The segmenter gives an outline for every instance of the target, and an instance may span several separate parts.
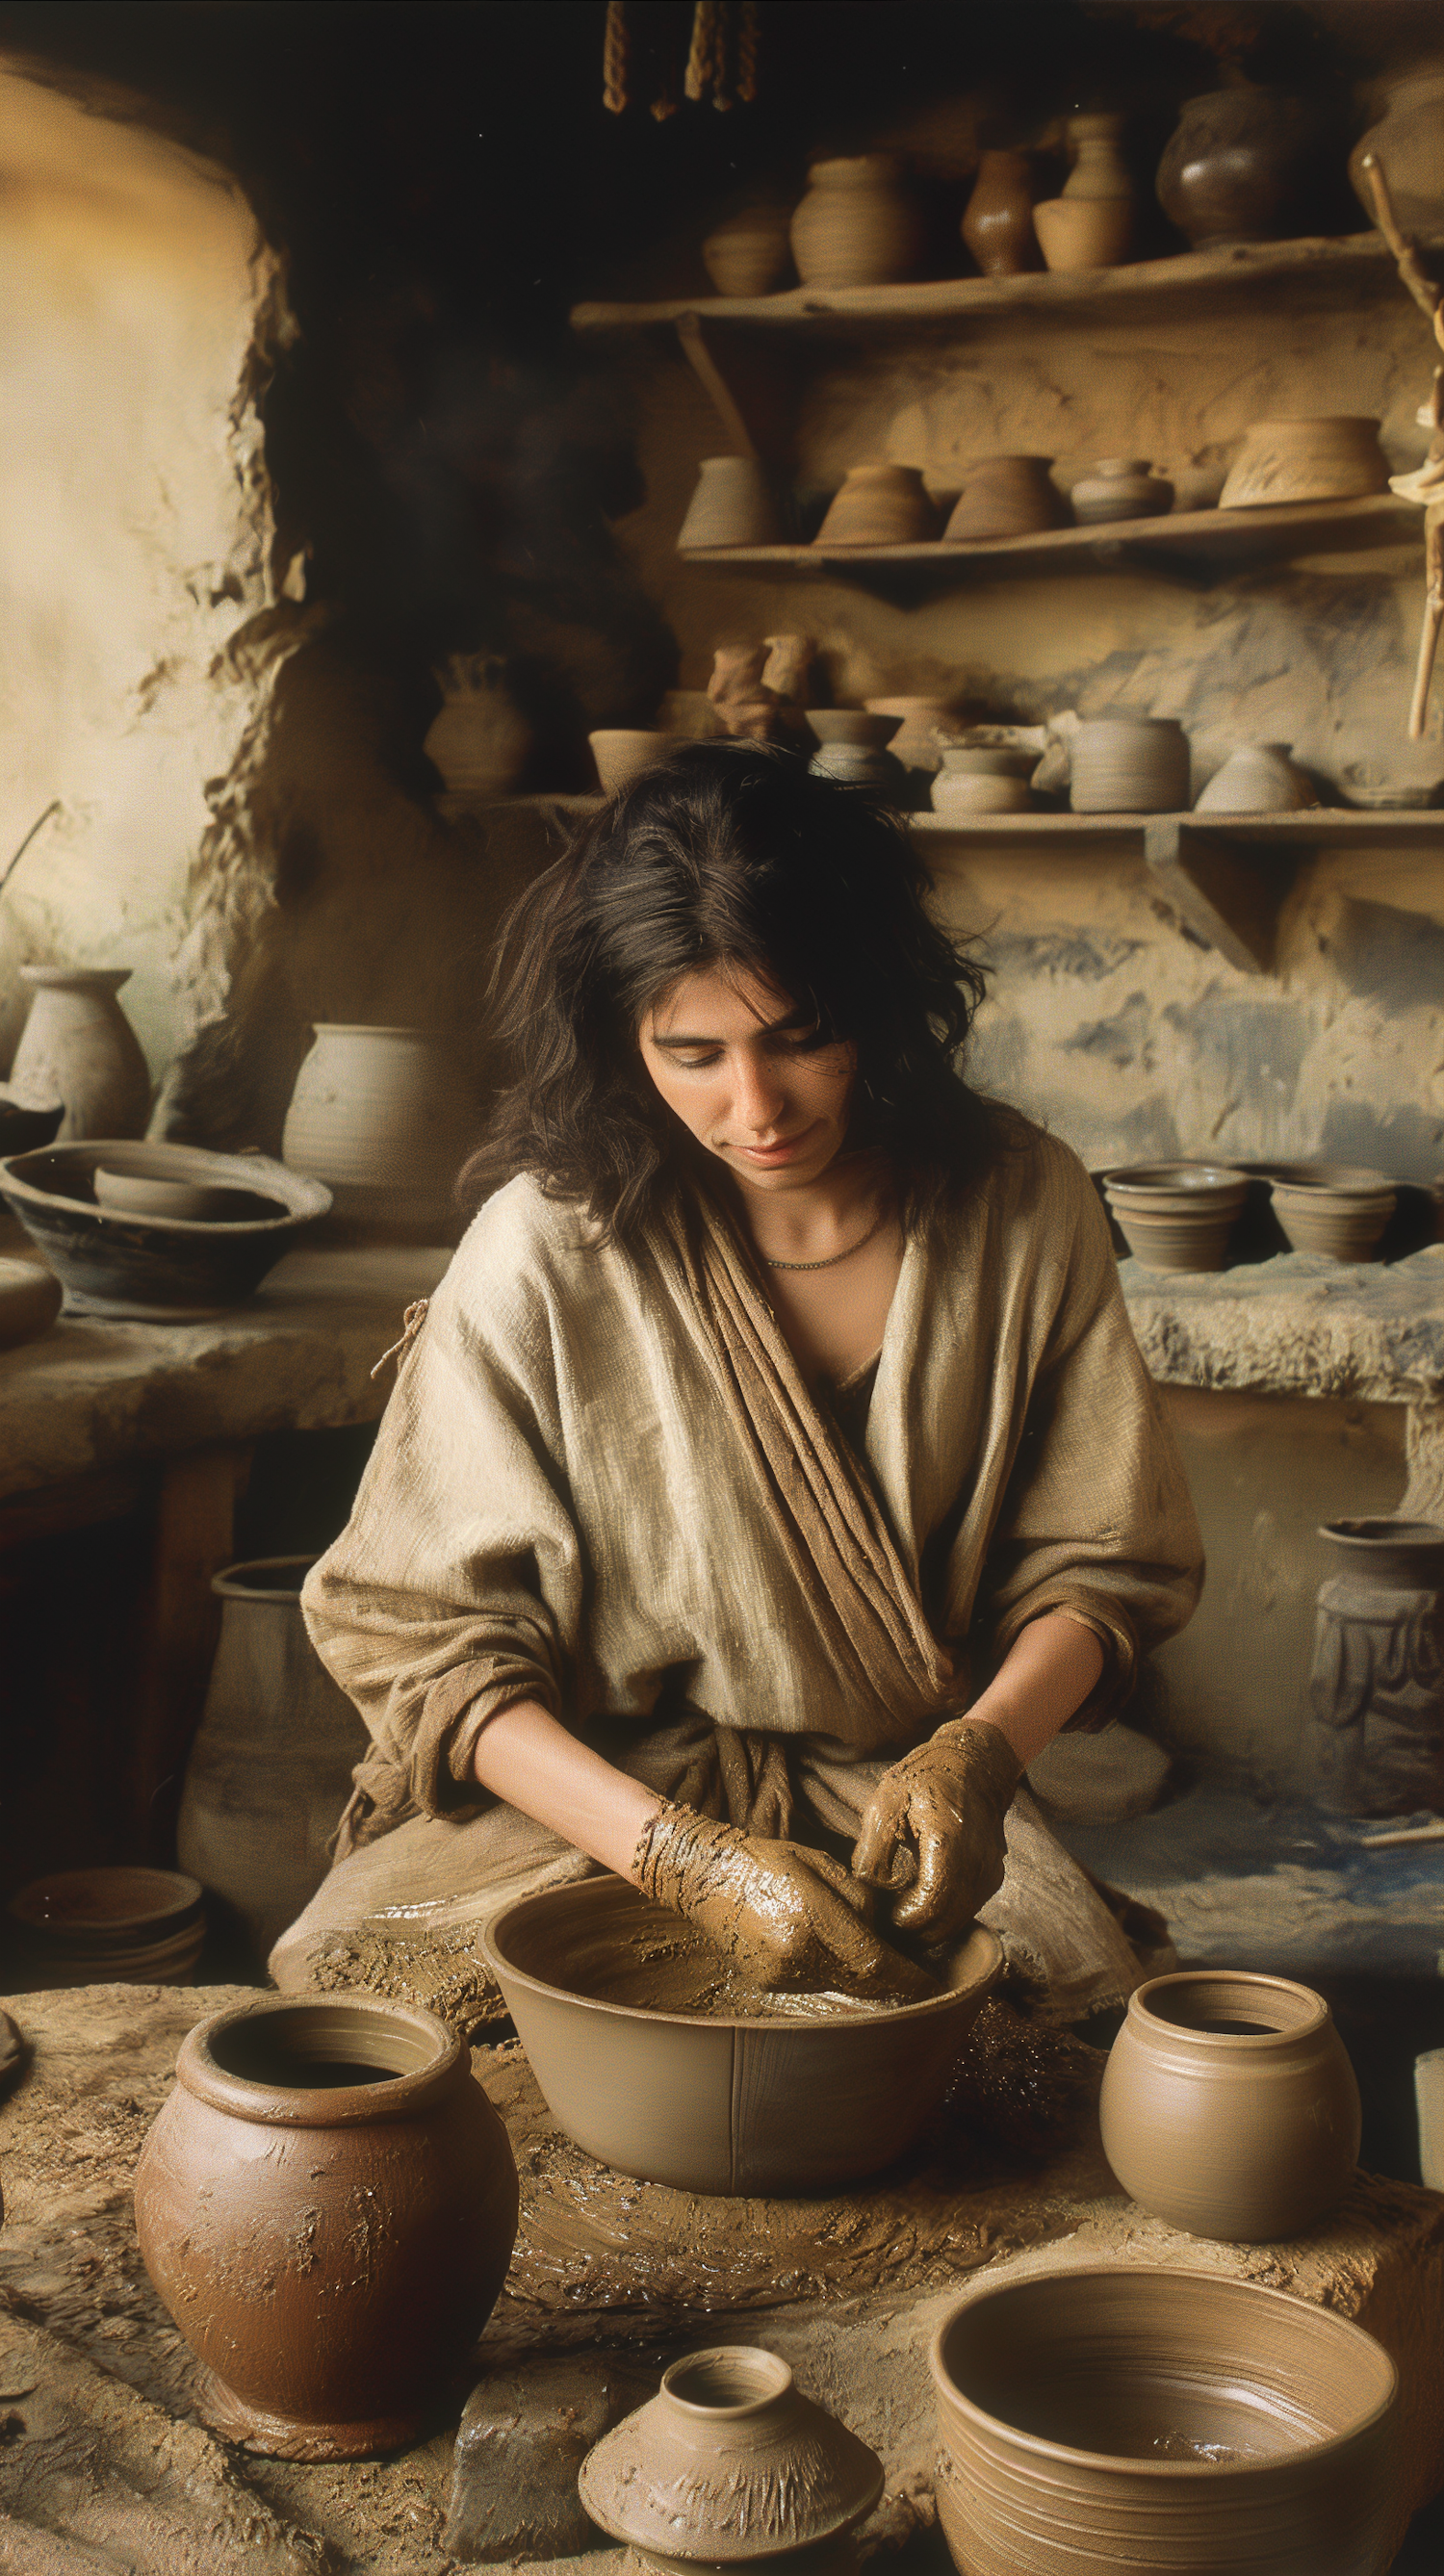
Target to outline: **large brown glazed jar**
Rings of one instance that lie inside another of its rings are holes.
[[[1278,2241],[1302,2235],[1339,2201],[1354,2171],[1360,2141],[1361,2103],[1352,2067],[1323,1998],[1292,1981],[1234,1971],[1193,1971],[1153,1979],[1135,1992],[1105,2069],[1100,2112],[1104,2151],[1119,2182],[1140,2205],[1192,2235],[1230,2242]]]
[[[1327,159],[1328,120],[1316,102],[1275,88],[1242,85],[1210,92],[1185,102],[1159,166],[1156,191],[1165,213],[1195,248],[1284,238],[1308,230],[1321,159]]]
[[[471,2072],[464,2047],[435,2016],[414,2007],[348,1996],[263,2002],[219,2013],[190,2032],[179,2051],[176,2086],[149,2133],[136,2175],[135,2204],[140,2246],[153,2284],[204,2367],[198,2409],[214,2430],[255,2450],[306,2459],[350,2458],[395,2448],[418,2435],[484,2326],[506,2274],[518,2220],[518,2177],[504,2125]]]

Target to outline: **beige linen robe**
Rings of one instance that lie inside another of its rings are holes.
[[[1108,1668],[1089,1715],[1126,1693],[1140,1652],[1188,1619],[1202,1579],[1198,1533],[1178,1462],[1126,1317],[1106,1222],[1087,1176],[1066,1146],[1026,1127],[1019,1142],[966,1200],[907,1243],[877,1366],[860,1462],[802,1379],[749,1258],[716,1210],[654,1229],[637,1254],[601,1244],[581,1211],[518,1179],[487,1204],[469,1231],[408,1350],[348,1527],[308,1578],[302,1603],[316,1650],[359,1708],[373,1739],[331,1876],[272,1957],[279,1983],[299,1984],[327,1936],[359,1924],[410,1939],[482,1922],[515,1896],[592,1867],[555,1836],[480,1792],[470,1768],[476,1737],[493,1713],[535,1698],[622,1767],[663,1791],[766,1833],[849,1839],[886,1763],[974,1693],[1029,1618],[1065,1605],[1101,1636]],[[1127,1993],[1138,1966],[1112,1915],[1045,1830],[1024,1790],[1009,1820],[1009,1878],[988,1910],[1016,1968],[1071,2013]],[[858,1581],[883,1647],[870,1664],[854,1652],[844,1601]],[[749,1369],[771,1396],[738,1398]]]

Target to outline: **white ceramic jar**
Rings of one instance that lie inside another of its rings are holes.
[[[283,1158],[290,1168],[324,1182],[331,1189],[336,1217],[405,1237],[443,1239],[450,1227],[454,1182],[475,1136],[475,1106],[440,1040],[417,1028],[317,1023],[314,1044],[300,1070],[283,1131]]]

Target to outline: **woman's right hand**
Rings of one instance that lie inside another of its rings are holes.
[[[937,1994],[937,1984],[926,1972],[880,1939],[871,1927],[872,1894],[827,1854],[750,1835],[685,1807],[666,1804],[647,1821],[637,1846],[630,1875],[645,1895],[694,1921],[748,1980],[763,1990],[841,1991],[876,2000],[911,2001]]]

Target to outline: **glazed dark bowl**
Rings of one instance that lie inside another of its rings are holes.
[[[945,2091],[961,2046],[1003,1964],[994,1934],[976,1925],[955,1964],[951,1990],[919,2003],[810,2017],[779,2003],[776,2019],[655,2010],[621,1998],[637,1990],[635,1941],[698,1938],[619,1879],[602,1876],[527,1898],[506,1909],[483,1933],[482,1945],[545,2097],[563,2130],[592,2156],[622,2172],[708,2194],[828,2192],[882,2169],[908,2146]]]
[[[244,1302],[305,1227],[330,1209],[331,1195],[325,1186],[260,1155],[223,1155],[171,1144],[91,1139],[11,1156],[0,1163],[0,1194],[54,1269],[66,1292],[66,1311],[127,1320],[181,1321],[206,1319]],[[126,1213],[96,1202],[93,1177],[96,1168],[199,1184],[224,1194],[220,1216],[199,1220]]]

